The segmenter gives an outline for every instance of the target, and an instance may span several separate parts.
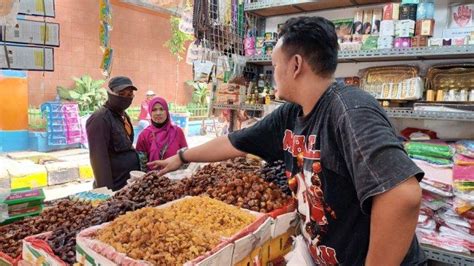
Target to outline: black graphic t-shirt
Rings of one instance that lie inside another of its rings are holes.
[[[424,174],[408,157],[384,111],[373,97],[355,87],[346,87],[342,84],[334,83],[326,91],[312,110],[307,116],[303,116],[301,106],[286,103],[252,127],[231,133],[228,137],[235,148],[259,156],[268,162],[284,158],[290,187],[298,200],[298,210],[301,220],[301,230],[307,241],[309,250],[315,263],[321,265],[363,265],[367,254],[370,235],[370,217],[372,197],[391,189],[407,179],[415,175],[420,181]],[[415,237],[403,265],[413,265],[423,263],[426,259]]]

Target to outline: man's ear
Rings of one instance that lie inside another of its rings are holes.
[[[292,59],[294,61],[293,68],[293,78],[296,79],[300,74],[301,76],[303,64],[303,59],[301,55],[297,54],[295,54]]]

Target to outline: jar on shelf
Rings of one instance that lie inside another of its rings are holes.
[[[461,89],[459,92],[459,99],[457,100],[462,101],[468,101],[468,90],[466,89]]]
[[[474,89],[471,89],[469,95],[469,101],[474,102]]]

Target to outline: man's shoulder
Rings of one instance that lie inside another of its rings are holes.
[[[334,91],[332,99],[332,103],[337,105],[342,111],[347,111],[352,109],[363,108],[372,108],[379,109],[380,105],[374,97],[365,91],[356,86],[350,85],[347,86],[343,84],[338,83]]]
[[[89,124],[96,121],[104,120],[110,111],[106,108],[104,107],[100,107],[98,110],[94,111],[88,119],[87,122],[87,124]]]

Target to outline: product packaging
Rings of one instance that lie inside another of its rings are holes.
[[[352,34],[363,34],[363,25],[364,11],[362,10],[357,10],[354,17],[353,28]]]
[[[397,21],[391,20],[382,20],[380,26],[380,36],[394,36],[395,34],[395,22]]]
[[[435,24],[435,20],[433,19],[429,19],[431,20],[418,20],[416,23],[416,35],[419,36],[427,36],[429,37],[433,35]]]
[[[413,37],[415,32],[415,21],[413,20],[400,20],[395,22],[395,36],[398,37]]]
[[[381,24],[383,14],[383,10],[381,9],[374,9],[373,12],[372,23],[372,27],[371,34],[374,35],[379,35]]]
[[[387,3],[389,4],[385,4],[383,8],[383,20],[398,20],[399,18],[399,14],[400,4],[398,3]]]
[[[364,10],[363,21],[362,34],[369,34],[373,31],[372,30],[373,10]]]

